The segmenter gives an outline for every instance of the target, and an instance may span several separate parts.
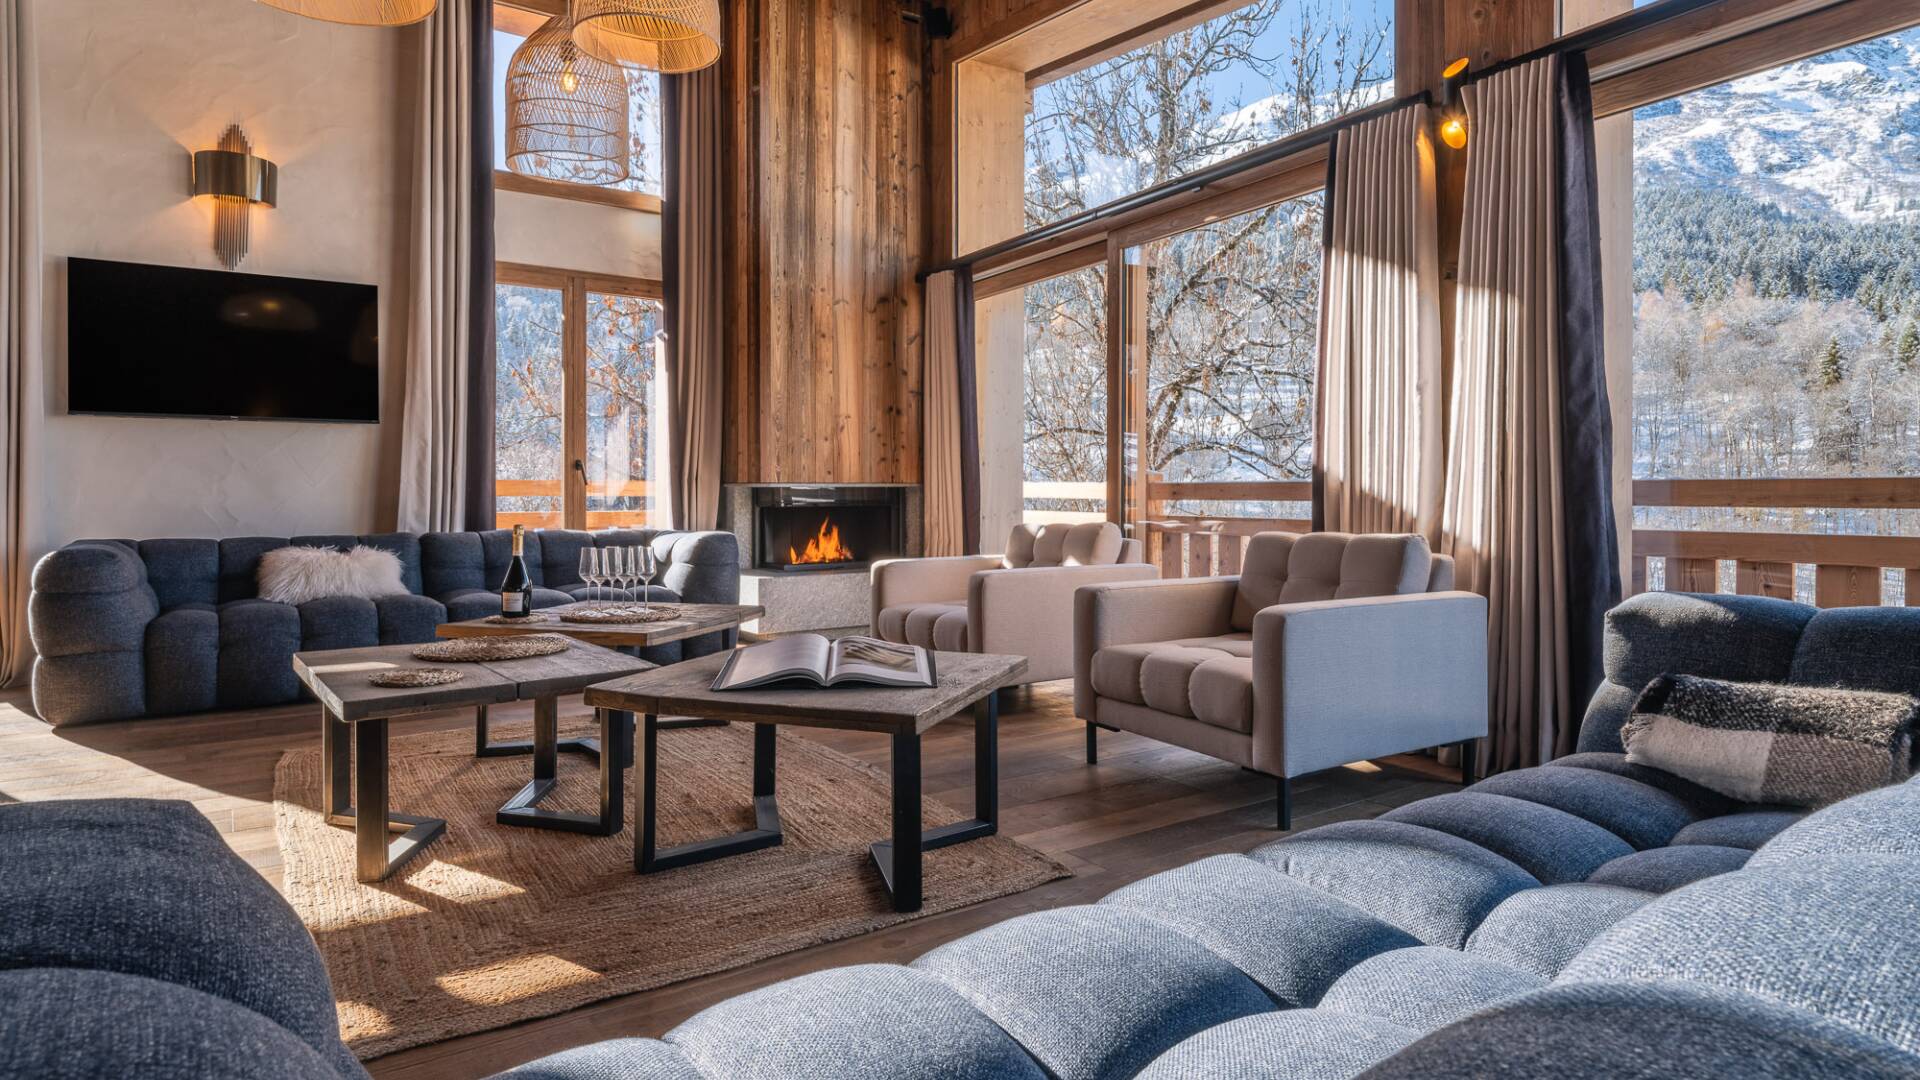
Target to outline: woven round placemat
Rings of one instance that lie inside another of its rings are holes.
[[[457,670],[441,668],[423,668],[419,669],[398,669],[376,672],[369,676],[369,682],[373,685],[386,688],[422,688],[448,684],[463,679],[466,673]]]
[[[534,634],[516,637],[454,639],[434,642],[417,647],[412,654],[416,659],[436,661],[467,662],[521,659],[558,653],[570,647],[570,641],[564,636],[552,634]]]
[[[507,625],[525,625],[535,623],[544,623],[553,621],[553,616],[546,614],[536,613],[527,616],[519,617],[511,617],[503,615],[494,615],[486,617],[480,621],[490,624]]]
[[[677,607],[656,604],[648,608],[633,606],[622,606],[598,608],[583,608],[560,613],[561,621],[569,623],[604,625],[620,625],[643,624],[671,621],[680,618],[680,611]]]

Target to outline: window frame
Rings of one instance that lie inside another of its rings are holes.
[[[555,290],[561,293],[562,331],[562,440],[561,513],[563,529],[588,529],[588,494],[584,467],[587,456],[587,298],[590,293],[630,296],[665,303],[664,285],[660,280],[584,272],[502,261],[495,265],[495,284]],[[496,501],[501,477],[494,477]],[[499,362],[496,345],[495,371]]]

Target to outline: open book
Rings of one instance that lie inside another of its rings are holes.
[[[819,634],[798,634],[735,650],[710,687],[714,690],[741,690],[797,681],[824,687],[858,684],[897,687],[931,687],[937,683],[933,656],[923,648],[855,635],[832,641]]]

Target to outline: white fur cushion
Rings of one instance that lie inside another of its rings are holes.
[[[401,562],[393,552],[361,545],[343,553],[329,548],[289,546],[263,554],[258,572],[259,596],[265,600],[294,605],[328,597],[350,597],[369,598],[407,594]]]

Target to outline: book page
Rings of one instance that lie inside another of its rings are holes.
[[[739,650],[732,659],[723,686],[727,688],[794,677],[811,677],[824,681],[830,664],[831,647],[826,637],[816,634],[802,634],[776,639]]]
[[[851,636],[833,642],[831,663],[828,675],[831,680],[856,679],[903,685],[929,685],[933,680],[925,651],[910,645],[890,642],[871,637]]]

